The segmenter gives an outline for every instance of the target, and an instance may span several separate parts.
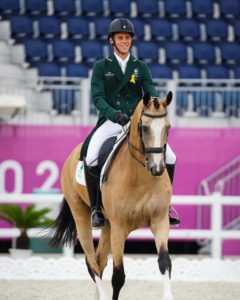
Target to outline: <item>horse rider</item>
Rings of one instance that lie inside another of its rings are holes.
[[[130,53],[135,32],[133,25],[128,19],[122,18],[116,18],[110,23],[108,35],[108,41],[111,45],[113,49],[113,53],[109,56],[98,61],[94,64],[91,80],[91,94],[92,100],[99,112],[99,117],[96,126],[85,141],[80,155],[84,157],[85,176],[87,189],[90,201],[92,213],[92,228],[99,228],[104,227],[106,223],[101,208],[100,173],[100,168],[98,165],[98,157],[101,146],[108,138],[118,135],[122,130],[122,126],[126,125],[130,120],[135,108],[141,99],[144,93],[148,92],[153,96],[158,96],[155,88],[148,68],[145,62],[137,59]],[[176,157],[168,144],[166,150],[166,166],[170,179],[173,184]],[[177,225],[181,222],[178,218],[171,216],[171,208],[169,218],[171,225]]]

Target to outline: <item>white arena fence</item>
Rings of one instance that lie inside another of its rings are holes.
[[[174,196],[172,200],[172,205],[207,205],[211,206],[211,228],[202,230],[196,229],[172,229],[170,231],[170,238],[187,240],[185,239],[209,239],[212,241],[211,246],[211,257],[217,259],[222,258],[222,240],[229,239],[240,239],[240,230],[227,230],[222,228],[222,210],[224,205],[240,205],[240,196],[223,196],[219,193],[215,193],[208,196]],[[47,207],[59,207],[62,201],[62,195],[60,194],[0,194],[0,203],[30,204],[35,203],[35,204]],[[153,240],[153,236],[150,230],[145,228],[136,230],[129,235],[128,239],[135,240]],[[20,233],[19,229],[15,228],[0,228],[0,238],[16,238]],[[47,233],[43,233],[43,229],[37,228],[35,229],[30,229],[28,233],[30,237],[41,238]],[[64,247],[63,252],[65,256],[73,256],[73,248]],[[100,234],[100,231],[93,230],[93,238],[98,238]]]

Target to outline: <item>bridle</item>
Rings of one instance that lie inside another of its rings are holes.
[[[162,118],[168,115],[167,110],[165,113],[158,115],[154,115],[146,113],[142,110],[140,118],[137,127],[138,125],[138,133],[140,138],[141,144],[141,148],[139,148],[132,144],[129,139],[129,136],[127,137],[128,147],[130,153],[132,157],[136,160],[142,165],[146,168],[147,167],[146,164],[135,156],[131,149],[133,149],[142,154],[142,155],[156,153],[163,153],[165,156],[166,148],[166,142],[163,147],[145,147],[142,137],[143,136],[142,132],[143,128],[142,123],[142,116],[144,116],[150,118]]]

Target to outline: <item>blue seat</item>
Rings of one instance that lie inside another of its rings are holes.
[[[3,14],[11,14],[18,13],[20,10],[20,4],[19,0],[1,0],[0,3],[0,13]]]
[[[185,44],[178,42],[168,42],[163,46],[165,47],[166,57],[167,62],[175,63],[186,62],[187,60],[187,47]]]
[[[224,99],[224,104],[225,112],[228,117],[238,117],[239,119],[240,113],[240,96],[238,91],[228,91],[223,93]]]
[[[179,36],[180,39],[191,40],[199,39],[200,35],[200,24],[196,21],[192,19],[184,19],[186,20],[181,20],[178,22]]]
[[[179,77],[179,78],[184,79],[200,79],[201,77],[201,71],[199,67],[194,65],[181,65],[178,67]]]
[[[30,37],[33,35],[33,23],[32,19],[26,16],[12,16],[10,19],[11,29],[11,33],[13,38]]]
[[[233,70],[234,72],[234,76],[236,79],[240,79],[240,66],[238,65],[239,66],[235,66]]]
[[[195,62],[200,63],[213,63],[215,60],[215,49],[213,45],[209,43],[205,42],[197,42],[192,45],[193,51],[193,57]]]
[[[26,13],[35,15],[38,14],[46,14],[47,10],[47,0],[25,0],[25,5]]]
[[[157,44],[151,41],[139,41],[137,44],[137,48],[138,58],[141,59],[145,60],[149,62],[158,62],[159,58],[159,48]]]
[[[85,41],[81,43],[82,56],[82,60],[88,62],[94,62],[97,60],[101,59],[103,56],[103,48],[102,44],[96,41]]]
[[[240,47],[239,43],[231,42],[227,43],[225,43],[220,45],[221,53],[223,62],[228,63],[239,63],[240,61]]]
[[[53,16],[44,16],[39,18],[39,33],[41,37],[48,38],[59,38],[61,35],[61,21],[57,18]]]
[[[57,77],[61,76],[61,68],[58,64],[50,62],[46,62],[44,63],[40,63],[36,65],[36,66],[38,70],[38,75],[40,76],[44,76],[49,77],[47,76],[53,77]]]
[[[176,97],[176,113],[178,116],[182,116],[187,109],[188,99],[188,93],[185,91],[177,90]]]
[[[67,40],[57,40],[52,42],[52,48],[53,52],[54,60],[61,61],[73,61],[75,58],[75,46],[71,41]]]
[[[165,12],[167,16],[180,17],[185,16],[186,14],[186,1],[184,0],[164,0],[165,6]]]
[[[24,42],[26,59],[32,61],[46,61],[48,58],[48,50],[47,45],[43,40],[39,40],[35,39],[33,40],[29,39]]]
[[[71,77],[82,77],[87,78],[89,74],[89,70],[88,66],[82,63],[68,63],[66,66],[66,76]]]
[[[213,14],[213,0],[192,0],[192,11],[194,16],[199,16],[199,17],[203,16],[206,17],[211,17]]]
[[[52,91],[53,97],[53,108],[58,114],[69,115],[75,109],[76,103],[76,99],[77,95],[78,97],[80,96],[75,94],[77,94],[77,92],[71,89],[55,89]]]
[[[125,17],[130,15],[130,0],[123,0],[125,1],[119,0],[109,0],[109,6],[110,14],[113,15],[114,15],[114,17],[120,16],[124,16]]]
[[[75,14],[75,8],[76,10],[75,4],[75,0],[53,0],[54,12],[54,14],[60,15],[64,15]]]
[[[238,0],[219,0],[220,7],[220,11],[222,15],[226,17],[230,16],[234,16],[239,17],[240,13],[240,1]]]
[[[89,37],[90,32],[89,31],[89,23],[85,18],[81,17],[68,17],[66,21],[67,25],[68,35],[70,38],[76,39],[80,39]]]
[[[109,24],[111,23],[111,19],[109,18],[105,18],[99,17],[101,18],[96,18],[94,23],[95,25],[95,33],[96,37],[102,39],[106,40],[107,36],[108,36],[108,32]]]
[[[159,12],[158,1],[156,0],[137,0],[137,8],[138,16],[157,16]]]
[[[223,20],[217,19],[206,20],[206,31],[208,39],[217,40],[217,41],[222,40],[226,40],[228,36],[228,29],[227,22],[226,24]]]
[[[81,2],[82,14],[85,15],[92,15],[103,14],[103,0],[82,0]]]
[[[234,25],[235,35],[235,39],[236,39],[240,40],[240,21],[238,20],[236,21],[235,21]]]
[[[149,66],[152,76],[152,78],[165,79],[172,79],[173,77],[172,68],[168,66],[156,64],[149,64]]]
[[[162,19],[153,19],[155,20],[151,20],[150,23],[152,38],[156,39],[157,40],[163,40],[172,39],[173,35],[172,26],[172,22]]]
[[[134,27],[135,35],[137,39],[144,39],[144,23],[141,19],[133,18],[129,20],[132,22],[132,23]]]
[[[207,66],[206,67],[206,71],[208,80],[209,79],[228,79],[229,77],[229,73],[228,69],[224,66],[220,65],[209,65]]]

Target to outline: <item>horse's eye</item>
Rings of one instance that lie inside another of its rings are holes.
[[[149,127],[145,125],[142,126],[143,132],[147,133],[149,131]]]

